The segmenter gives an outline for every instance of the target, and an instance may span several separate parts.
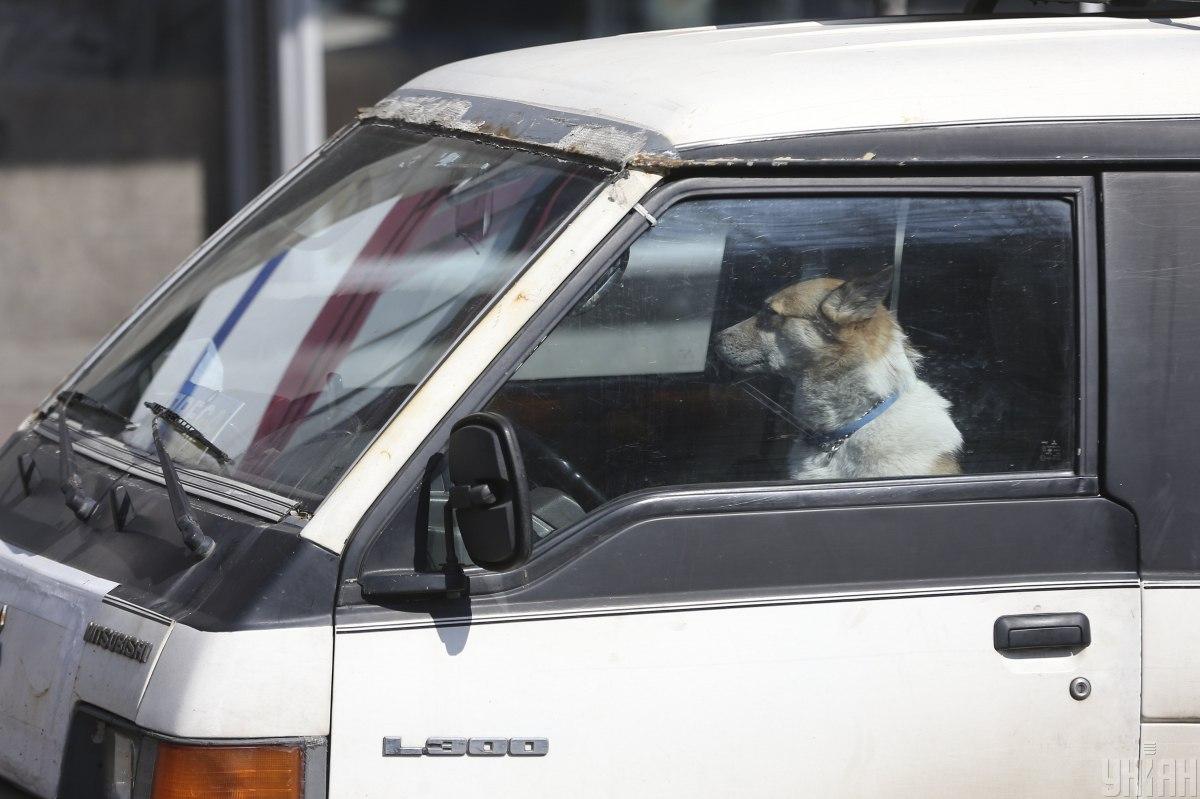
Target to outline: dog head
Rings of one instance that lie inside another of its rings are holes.
[[[901,333],[893,315],[882,305],[891,287],[893,270],[889,268],[867,277],[848,281],[832,278],[817,278],[797,282],[771,295],[757,314],[718,333],[715,338],[715,351],[722,361],[739,372],[766,373],[793,377],[829,372],[882,358]]]

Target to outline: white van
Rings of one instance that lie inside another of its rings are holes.
[[[380,101],[225,226],[109,336],[0,450],[0,776],[0,796],[129,799],[203,797],[933,797],[1196,796],[1200,784],[1200,176],[1200,19],[1096,15],[785,24],[662,32],[498,54],[433,70]]]

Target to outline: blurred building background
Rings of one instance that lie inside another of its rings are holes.
[[[277,175],[366,107],[421,71],[446,62],[500,50],[625,32],[698,25],[962,10],[962,0],[380,0],[0,0],[0,440],[7,434],[108,329],[212,231]],[[1028,9],[1030,0],[1007,0],[1000,8]]]

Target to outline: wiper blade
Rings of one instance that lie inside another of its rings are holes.
[[[145,401],[144,406],[151,411],[155,418],[163,420],[196,447],[213,457],[220,464],[224,465],[232,462],[232,458],[217,446],[193,425],[176,412],[158,403]]]
[[[71,431],[67,420],[68,402],[60,403],[58,424],[60,488],[64,496],[66,505],[80,521],[87,521],[95,512],[98,506],[97,501],[85,492],[82,479],[75,465]]]
[[[57,400],[61,403],[78,408],[82,408],[108,418],[121,424],[125,430],[135,429],[136,425],[126,416],[111,408],[101,401],[85,393],[72,390],[68,390],[58,393]]]
[[[216,547],[212,538],[205,534],[192,513],[192,507],[172,461],[165,449],[160,431],[159,423],[167,420],[156,414],[151,424],[153,440],[162,471],[176,526],[181,533],[185,545],[202,559],[208,557]]]

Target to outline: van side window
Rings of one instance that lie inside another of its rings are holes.
[[[608,269],[491,401],[487,409],[507,415],[517,428],[530,480],[538,527],[545,535],[609,500],[643,488],[751,481],[847,481],[914,476],[1072,470],[1076,454],[1075,255],[1072,204],[1064,198],[1015,196],[825,196],[704,199],[677,204]]]

